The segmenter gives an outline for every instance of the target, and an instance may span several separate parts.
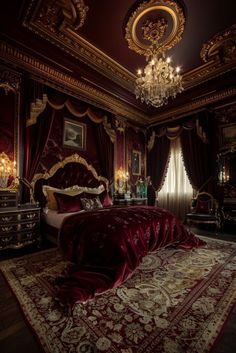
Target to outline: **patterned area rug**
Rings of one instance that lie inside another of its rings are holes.
[[[141,265],[123,285],[98,296],[88,302],[76,304],[71,313],[54,298],[55,288],[55,278],[66,266],[57,250],[52,249],[28,256],[3,262],[0,265],[2,271],[18,300],[28,321],[40,340],[45,352],[90,353],[102,352],[113,353],[182,353],[209,352],[236,300],[236,243],[231,243],[204,238],[207,242],[207,246],[189,251],[178,250],[171,248],[160,250],[147,256]]]

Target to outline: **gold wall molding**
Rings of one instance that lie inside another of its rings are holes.
[[[37,117],[43,112],[46,107],[46,106],[48,99],[46,94],[43,94],[43,95],[42,99],[36,98],[35,102],[32,102],[30,105],[30,117],[26,122],[26,126],[29,126],[35,124],[37,120]]]
[[[121,118],[117,116],[115,119],[115,123],[116,131],[121,132],[119,133],[124,133],[126,128],[127,128],[127,122],[122,119]]]
[[[13,71],[6,69],[2,69],[0,66],[0,88],[1,86],[4,90],[6,94],[10,91],[12,91],[16,94],[20,93],[21,78],[19,74],[17,73],[11,72]]]
[[[12,103],[14,104],[14,117],[12,117],[14,120],[14,129],[13,133],[14,139],[13,147],[14,145],[13,155],[16,162],[16,175],[20,175],[19,174],[21,160],[19,155],[20,153],[20,147],[19,149],[20,143],[20,92],[22,79],[22,75],[18,72],[14,70],[9,69],[5,66],[0,66],[0,86],[5,92],[6,95],[10,92],[13,92],[15,98]]]
[[[112,127],[110,122],[108,122],[108,120],[107,116],[104,116],[103,120],[103,124],[104,128],[110,139],[112,143],[114,143],[116,139],[116,133],[114,129]]]

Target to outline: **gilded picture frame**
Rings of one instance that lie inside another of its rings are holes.
[[[66,118],[64,118],[63,139],[63,147],[66,148],[74,149],[79,150],[86,150],[86,124],[82,123]]]
[[[234,146],[236,146],[236,123],[231,123],[233,124],[221,125],[220,128],[220,149],[229,149]]]
[[[133,150],[132,153],[132,175],[139,175],[137,176],[141,175],[141,152],[137,150]]]

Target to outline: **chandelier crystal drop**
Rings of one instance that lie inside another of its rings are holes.
[[[177,94],[183,92],[182,78],[178,71],[180,71],[179,67],[174,68],[170,63],[170,58],[165,58],[164,54],[158,53],[154,51],[152,55],[150,60],[144,69],[143,74],[141,70],[138,71],[138,76],[136,80],[136,84],[135,91],[136,99],[139,99],[147,104],[155,107],[159,107],[163,105],[167,104],[169,97],[175,98]]]

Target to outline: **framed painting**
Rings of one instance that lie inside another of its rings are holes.
[[[132,153],[132,175],[141,175],[141,152],[136,150],[133,150]]]
[[[221,149],[226,149],[236,145],[236,123],[232,123],[234,124],[221,125],[220,128],[220,141]]]
[[[72,120],[65,118],[64,119],[63,140],[63,145],[65,148],[69,148],[81,150],[85,150],[86,148],[86,125],[82,123]]]

